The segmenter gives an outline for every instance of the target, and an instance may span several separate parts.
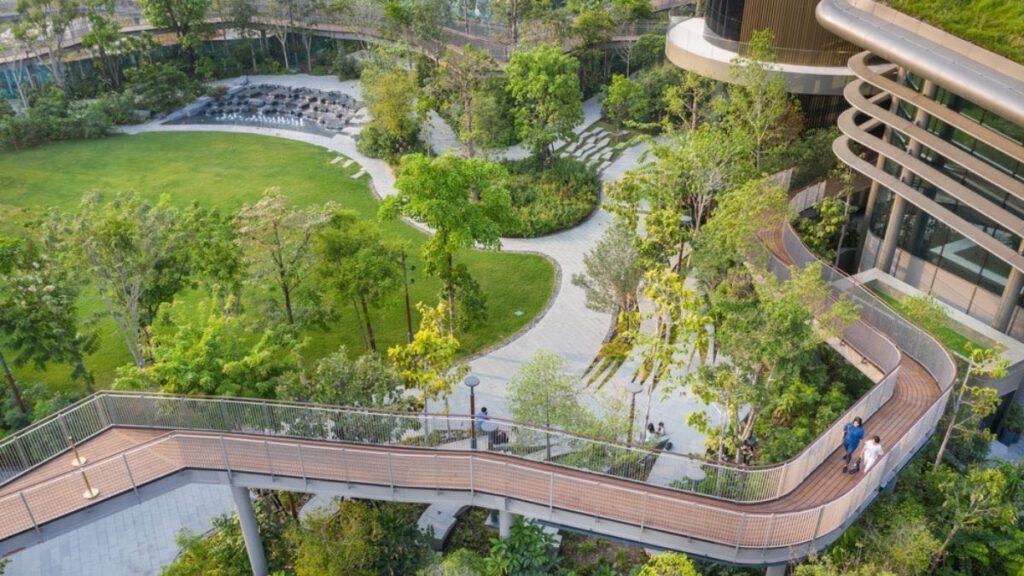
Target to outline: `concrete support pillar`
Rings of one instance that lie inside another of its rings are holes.
[[[1008,328],[1021,293],[1021,289],[1024,288],[1024,274],[1016,268],[1011,268],[1011,270],[1005,286],[996,312],[991,325],[994,328],[1002,332],[1006,332]]]
[[[785,576],[786,572],[787,566],[786,564],[780,564],[776,565],[771,565],[766,568],[766,576]]]
[[[498,514],[499,537],[503,540],[509,537],[511,527],[513,523],[513,517],[512,513],[499,509]]]
[[[887,224],[885,235],[883,239],[876,258],[875,267],[884,272],[889,273],[901,229],[906,208],[906,201],[902,196],[894,195]]]
[[[232,486],[231,489],[239,519],[247,552],[254,576],[267,576],[268,572],[266,559],[248,488],[236,486]]]
[[[897,244],[906,209],[906,202],[904,198],[895,193],[886,230],[876,261],[875,267],[884,272],[889,273]],[[916,126],[923,128],[928,124],[930,116],[924,109],[918,108],[914,120]],[[921,149],[921,143],[912,138],[908,140],[907,149],[908,154],[913,157],[919,156]],[[937,88],[935,84],[926,79],[922,88],[922,94],[929,98],[933,98]],[[914,175],[910,170],[903,168],[900,174],[900,181],[909,182]]]

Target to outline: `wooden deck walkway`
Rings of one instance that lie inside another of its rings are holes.
[[[101,491],[96,500],[83,500],[84,480],[67,452],[25,473],[0,488],[0,540],[81,509],[90,504],[185,469],[197,469],[251,472],[277,477],[328,480],[399,488],[476,491],[615,521],[680,536],[747,549],[782,548],[806,543],[839,528],[878,485],[884,468],[896,465],[894,459],[883,459],[871,474],[843,474],[839,447],[792,491],[774,500],[748,504],[729,502],[653,485],[521,458],[496,452],[347,443],[267,435],[121,427],[110,427],[80,445],[79,452],[89,460],[85,467],[92,485]],[[892,397],[865,422],[867,436],[879,435],[887,452],[922,420],[937,421],[942,407],[935,404],[943,392],[935,380],[919,363],[903,353]],[[783,262],[791,262],[778,235],[766,238],[766,244]],[[910,455],[912,448],[905,441],[895,459]]]

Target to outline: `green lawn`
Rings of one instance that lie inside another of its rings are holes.
[[[375,218],[378,203],[370,191],[366,175],[357,181],[351,178],[359,166],[342,169],[341,164],[329,164],[338,154],[311,145],[256,135],[205,133],[166,133],[111,137],[102,140],[62,143],[29,150],[0,154],[0,234],[28,235],[48,208],[75,211],[84,192],[97,191],[110,196],[125,190],[153,200],[166,193],[178,207],[195,201],[231,212],[256,199],[269,187],[279,187],[297,207],[333,201],[368,218]],[[539,313],[553,293],[555,273],[552,265],[540,256],[470,251],[460,255],[488,296],[489,319],[463,337],[463,353],[469,354],[513,334]],[[101,315],[97,327],[101,335],[101,348],[86,361],[101,388],[110,382],[117,367],[130,362],[127,350],[97,296],[86,290],[81,305],[83,316]],[[440,284],[425,274],[419,260],[419,247],[426,236],[400,221],[381,225],[386,236],[404,240],[413,246],[410,263],[416,267],[411,294],[412,302],[435,303]],[[345,343],[354,354],[365,349],[351,310],[346,306],[339,321],[327,330],[310,331],[309,356],[316,357],[335,350]],[[405,323],[401,295],[397,292],[373,315],[381,348],[405,340]],[[17,374],[26,382],[41,380],[56,388],[66,385],[68,369],[53,367],[41,373],[22,367]],[[175,310],[194,310],[201,294],[190,293],[180,296]]]

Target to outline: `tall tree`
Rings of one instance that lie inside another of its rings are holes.
[[[64,64],[65,54],[65,47],[72,24],[79,17],[81,5],[80,0],[17,0],[16,9],[21,19],[14,28],[14,34],[23,39],[31,38],[45,46],[48,64],[54,83],[63,91],[66,87]]]
[[[1020,491],[1020,487],[1011,485],[1010,479],[1003,469],[973,467],[963,475],[947,468],[941,470],[937,486],[943,498],[942,508],[946,527],[945,535],[938,549],[933,555],[930,573],[934,574],[941,565],[951,544],[962,531],[987,524],[992,525],[1009,525],[1019,521],[1019,500],[1015,502],[1014,491]]]
[[[255,43],[254,38],[256,29],[254,24],[257,13],[256,3],[251,0],[213,0],[213,9],[225,27],[225,35],[230,27],[248,44],[251,62],[251,69],[254,73],[257,69]]]
[[[458,51],[448,48],[439,63],[439,79],[442,89],[452,94],[457,102],[460,120],[459,139],[466,147],[467,156],[475,156],[477,143],[486,137],[487,126],[481,122],[480,99],[486,96],[484,91],[490,78],[497,72],[497,65],[487,52],[467,44]]]
[[[707,118],[710,113],[712,96],[719,85],[713,80],[692,71],[686,71],[682,85],[673,85],[667,88],[662,97],[666,111],[663,121],[663,126],[667,132],[678,127],[687,127],[691,130],[696,129],[701,122]]]
[[[142,201],[132,194],[120,194],[108,203],[102,203],[99,195],[91,194],[83,199],[79,214],[56,223],[68,254],[81,254],[82,273],[94,284],[125,342],[137,367],[145,367],[148,359],[149,327],[159,306],[169,301],[189,284],[188,250],[189,232],[183,229],[179,212],[170,206],[166,196],[155,204]]]
[[[151,25],[172,29],[185,57],[185,64],[190,74],[194,74],[196,61],[196,50],[200,45],[205,35],[204,24],[207,13],[211,5],[211,0],[140,0],[143,14]]]
[[[449,317],[449,329],[454,331],[457,326],[455,309],[459,302],[480,295],[473,290],[466,267],[455,262],[456,251],[466,248],[500,249],[500,228],[510,217],[511,202],[508,187],[509,176],[502,165],[480,158],[462,158],[449,154],[434,158],[412,153],[402,159],[396,184],[399,193],[385,199],[379,211],[383,219],[393,219],[400,215],[415,219],[430,227],[434,232],[422,249],[428,272],[441,279]]]
[[[468,372],[468,365],[454,366],[455,356],[460,345],[458,340],[445,326],[446,305],[442,302],[435,307],[426,306],[421,303],[416,305],[421,317],[420,324],[412,342],[404,345],[396,345],[388,350],[388,357],[399,372],[400,377],[408,388],[420,390],[424,409],[428,400],[443,399],[447,407],[448,397],[456,385]]]
[[[567,365],[564,359],[549,352],[540,351],[535,354],[531,360],[519,369],[508,385],[507,394],[510,409],[514,419],[518,421],[542,426],[546,429],[557,428],[570,429],[586,420],[587,414],[586,408],[580,403],[580,391],[575,380],[567,371]],[[545,433],[545,446],[548,460],[552,455],[551,436]]]
[[[290,208],[286,199],[277,188],[272,188],[255,204],[246,204],[237,215],[238,233],[251,269],[257,281],[269,279],[280,294],[280,300],[271,298],[274,307],[283,314],[287,324],[293,329],[313,319],[315,296],[308,288],[307,283],[313,261],[313,246],[315,237],[329,222],[336,209],[332,203],[300,209]]]
[[[336,351],[318,360],[305,383],[295,378],[279,389],[279,396],[287,400],[344,406],[379,407],[397,408],[407,405],[409,401],[405,394],[405,388],[396,369],[376,354],[366,354],[353,359],[343,345]]]
[[[998,348],[980,348],[968,343],[965,350],[968,358],[968,366],[963,372],[963,377],[959,384],[952,392],[948,420],[943,438],[938,450],[934,464],[936,470],[941,463],[947,447],[955,432],[964,437],[971,437],[979,435],[990,439],[990,435],[980,427],[982,419],[995,412],[999,405],[1000,399],[997,391],[983,384],[971,385],[971,379],[978,376],[996,378],[1004,377],[1009,363],[1002,355]]]
[[[519,134],[532,148],[534,152],[546,160],[553,154],[552,145],[558,139],[568,140],[574,136],[573,129],[583,121],[582,93],[578,75],[579,63],[575,58],[565,55],[559,47],[552,45],[542,45],[529,51],[514,52],[506,68],[508,89],[516,104],[515,113]]]
[[[112,88],[121,88],[121,73],[118,58],[120,50],[118,43],[122,37],[120,26],[116,18],[116,12],[114,4],[111,0],[89,0],[85,3],[86,11],[86,17],[89,23],[89,30],[82,38],[82,44],[88,48],[93,55],[93,65],[108,86]]]
[[[751,40],[748,54],[733,61],[730,71],[731,80],[725,97],[720,100],[717,107],[729,130],[738,136],[737,142],[743,142],[755,168],[763,169],[772,154],[778,153],[800,133],[798,104],[788,92],[784,78],[773,63],[776,59],[773,47],[773,36],[769,30],[756,31]]]
[[[350,302],[357,306],[357,318],[361,315],[365,327],[367,340],[371,352],[377,352],[377,341],[370,312],[370,307],[376,307],[384,296],[398,288],[402,275],[400,263],[400,248],[383,240],[378,227],[371,222],[365,221],[350,213],[337,213],[323,232],[316,239],[316,271],[324,284],[333,288],[342,301]]]

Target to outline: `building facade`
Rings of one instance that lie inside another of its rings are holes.
[[[837,119],[842,134],[833,147],[839,159],[872,181],[863,206],[862,228],[864,240],[858,268],[877,268],[1020,340],[1024,339],[1024,298],[1024,67],[871,0],[822,0],[816,11],[823,27],[866,50],[853,56],[847,65],[856,77],[843,90],[851,107]]]
[[[855,77],[845,64],[860,49],[823,28],[815,20],[816,0],[706,0],[703,17],[692,18],[675,25],[669,32],[666,44],[666,53],[669,60],[680,67],[723,82],[728,82],[731,61],[746,54],[754,32],[768,29],[773,35],[773,47],[777,57],[776,67],[785,78],[790,92],[798,96],[806,117],[815,125],[831,125],[838,113],[847,107],[842,95],[843,89]]]

